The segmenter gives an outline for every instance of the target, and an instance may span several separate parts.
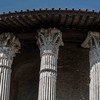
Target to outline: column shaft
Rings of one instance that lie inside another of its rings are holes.
[[[96,55],[99,50],[100,52],[100,48],[95,48],[91,50],[90,51],[90,66],[91,64],[90,71],[90,87],[89,91],[90,95],[89,96],[90,100],[100,100],[100,57],[94,55],[95,53]]]
[[[43,55],[41,59],[41,63],[40,74],[40,80],[39,85],[40,83],[39,90],[39,99],[37,100],[55,100],[56,94],[56,81],[57,67],[57,60],[55,56],[51,54],[46,54],[48,55]]]
[[[1,73],[0,86],[1,87],[0,90],[1,92],[0,93],[1,97],[0,95],[1,99],[2,100],[8,100],[9,96],[10,91],[9,93],[10,89],[10,82],[11,70],[9,66],[8,65],[8,60],[2,57],[0,59],[0,67]]]

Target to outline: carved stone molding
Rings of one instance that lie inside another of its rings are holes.
[[[93,48],[97,48],[100,47],[100,33],[98,32],[88,32],[88,34],[85,40],[82,44],[81,46],[84,48],[91,48],[89,49]]]
[[[15,53],[19,53],[19,49],[21,48],[21,45],[18,39],[18,38],[15,37],[13,33],[2,33],[0,36],[0,52],[4,52],[3,53],[13,57],[14,55],[15,57]]]
[[[98,32],[89,32],[85,40],[82,44],[81,46],[84,48],[90,48],[89,54],[90,66],[91,66],[97,62],[98,61],[100,61],[100,33]]]
[[[59,49],[59,46],[62,45],[63,45],[62,37],[62,33],[60,32],[61,31],[55,28],[50,28],[48,29],[40,29],[38,32],[38,45],[40,49],[40,54],[42,54],[46,53],[44,54],[49,53],[57,53]]]

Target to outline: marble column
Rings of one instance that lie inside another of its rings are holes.
[[[20,48],[20,43],[18,39],[12,34],[14,33],[2,33],[0,36],[0,100],[9,100],[10,89],[10,85],[11,71],[11,66],[13,61],[13,57],[16,55],[14,54],[19,52],[18,51]]]
[[[63,45],[62,39],[62,35],[60,31],[58,29],[54,28],[50,28],[48,29],[42,29],[38,31],[38,45],[40,49],[41,60],[40,75],[39,85],[38,100],[56,100],[56,84],[57,68],[57,62],[58,56],[59,46]]]
[[[89,54],[90,68],[90,77],[89,92],[89,100],[100,100],[100,33],[96,32],[89,32],[85,40],[82,44],[82,47],[86,48],[90,48]]]

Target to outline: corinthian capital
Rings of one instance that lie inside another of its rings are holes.
[[[89,54],[90,66],[94,66],[92,65],[94,64],[98,61],[100,61],[100,33],[98,32],[89,32],[85,40],[82,44],[81,46],[84,48],[90,48]]]
[[[48,29],[40,29],[38,32],[38,45],[40,49],[41,53],[43,53],[49,51],[53,51],[53,54],[57,49],[58,51],[59,46],[63,45],[62,37],[62,33],[60,32],[61,31],[55,28],[50,28]]]
[[[12,56],[12,57],[16,55],[14,54],[19,52],[18,51],[21,47],[21,45],[19,41],[14,35],[13,33],[2,33],[0,36],[0,52],[3,52],[5,54]]]
[[[100,33],[98,32],[89,32],[85,40],[82,44],[81,46],[84,48],[96,48],[100,47]]]

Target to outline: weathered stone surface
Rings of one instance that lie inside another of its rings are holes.
[[[61,31],[55,28],[50,28],[48,29],[42,29],[38,31],[38,43],[40,50],[41,60],[40,71],[39,86],[38,96],[38,100],[56,100],[56,84],[57,68],[57,62],[58,58],[59,46],[63,45],[62,36],[62,35]]]
[[[100,88],[100,73],[99,75],[100,71],[100,33],[98,32],[89,32],[86,39],[85,40],[82,44],[82,46],[86,48],[86,47],[90,48],[89,54],[90,68],[90,78],[89,93],[89,100],[99,100],[100,96],[100,92],[99,94]]]
[[[17,54],[20,48],[20,43],[18,39],[13,35],[15,34],[9,33],[3,33],[1,34],[0,35],[0,100],[9,100],[10,88],[10,82],[11,74],[11,70],[13,59],[13,58],[15,55],[16,52]]]

